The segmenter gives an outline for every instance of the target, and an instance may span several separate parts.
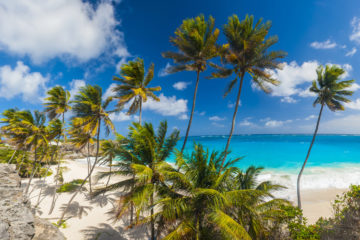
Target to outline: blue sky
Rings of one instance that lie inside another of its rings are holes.
[[[319,109],[312,106],[314,98],[306,90],[314,78],[316,67],[320,64],[337,64],[346,69],[346,79],[359,79],[360,17],[360,2],[352,1],[220,1],[210,0],[192,1],[188,0],[176,1],[105,0],[101,1],[55,0],[45,2],[40,0],[2,0],[0,6],[0,111],[16,106],[21,109],[41,109],[46,90],[56,85],[62,85],[75,94],[77,87],[87,84],[99,84],[105,93],[113,82],[112,76],[117,75],[120,64],[138,57],[143,58],[147,67],[154,62],[156,75],[151,85],[162,87],[160,103],[149,102],[145,104],[143,118],[156,124],[161,120],[167,119],[171,128],[179,128],[183,134],[187,126],[196,76],[194,72],[189,72],[166,75],[164,69],[173,62],[161,57],[161,52],[174,49],[169,42],[169,38],[184,19],[194,17],[201,13],[214,16],[217,27],[221,29],[230,15],[236,14],[242,19],[247,14],[252,14],[258,19],[271,20],[273,25],[269,35],[278,35],[280,41],[273,47],[288,52],[288,56],[284,60],[284,69],[273,73],[281,82],[280,86],[273,89],[273,94],[266,94],[251,86],[251,79],[247,76],[241,99],[241,105],[237,118],[235,134],[246,133],[312,133]],[[234,108],[235,92],[223,99],[224,89],[230,79],[205,79],[211,72],[207,71],[201,75],[195,114],[190,135],[228,134]],[[353,103],[347,104],[345,112],[334,113],[326,110],[323,116],[320,133],[360,133],[360,85],[354,85],[354,90],[358,90],[352,98]],[[118,132],[125,133],[128,125],[134,118],[118,112],[113,118]],[[225,43],[225,38],[221,36],[218,43]]]

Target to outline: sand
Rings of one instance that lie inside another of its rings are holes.
[[[111,211],[122,191],[117,193],[102,195],[93,199],[87,199],[86,192],[79,193],[75,198],[67,215],[67,227],[60,229],[64,234],[68,240],[95,239],[99,240],[126,239],[149,239],[147,227],[140,227],[132,229],[125,229],[128,223],[128,219],[115,222],[111,219]],[[345,191],[347,189],[328,189],[324,190],[305,190],[302,195],[304,215],[307,217],[309,223],[314,223],[321,216],[328,217],[332,215],[331,206],[331,202],[335,199],[336,195]],[[36,210],[36,214],[43,218],[47,219],[51,222],[56,222],[62,213],[61,209],[68,201],[73,194],[67,193],[63,193],[59,194],[56,202],[56,207],[51,215],[48,214],[51,205],[54,182],[53,175],[46,179],[40,203]],[[87,173],[87,165],[82,162],[68,160],[64,165],[68,166],[68,171],[64,172],[64,181],[68,182],[74,179],[82,179],[86,177]],[[32,206],[36,205],[43,180],[35,179],[30,189],[30,198]],[[97,167],[94,173],[95,175],[100,171],[108,171],[108,168],[102,167]],[[97,182],[96,186],[102,186],[106,183],[106,179]],[[26,185],[27,181],[25,178],[22,182],[24,188]],[[113,177],[112,182],[117,181]],[[51,168],[55,171],[55,166]]]

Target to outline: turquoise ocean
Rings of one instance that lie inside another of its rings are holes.
[[[245,169],[250,165],[261,166],[265,168],[259,180],[271,180],[274,182],[288,186],[290,191],[294,191],[296,186],[296,181],[297,175],[302,165],[313,135],[294,134],[280,135],[265,134],[267,135],[255,134],[257,135],[239,135],[233,136],[230,147],[231,153],[228,158],[244,157],[239,164],[238,167]],[[315,142],[302,179],[302,188],[307,189],[346,188],[351,184],[360,184],[360,135],[318,135]],[[228,136],[216,136],[199,136],[189,137],[185,152],[191,152],[194,142],[200,143],[211,150],[224,150]],[[183,142],[181,138],[176,147],[180,150]]]

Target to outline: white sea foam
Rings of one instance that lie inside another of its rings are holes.
[[[345,189],[352,185],[360,185],[360,164],[341,164],[341,165],[325,167],[311,167],[305,168],[304,172],[301,179],[301,189],[304,190],[331,189],[335,188],[338,189]],[[280,191],[277,196],[286,198],[293,201],[296,194],[296,185],[298,174],[298,172],[293,170],[286,171],[276,170],[264,170],[262,174],[258,178],[259,181],[266,181],[270,180],[274,183],[282,185],[288,188]]]

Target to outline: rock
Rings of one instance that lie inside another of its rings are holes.
[[[43,219],[36,217],[35,218],[35,235],[33,239],[34,240],[42,240],[46,239],[57,240],[64,240],[66,239],[62,233],[58,230],[59,229],[49,222]],[[51,237],[51,238],[49,237],[50,235]]]
[[[15,167],[15,165],[4,164],[0,164],[0,240],[30,240],[34,239],[41,240],[64,240],[65,238],[59,230],[49,222],[35,217],[31,211],[28,201],[23,195],[21,187],[20,188],[21,182]]]

